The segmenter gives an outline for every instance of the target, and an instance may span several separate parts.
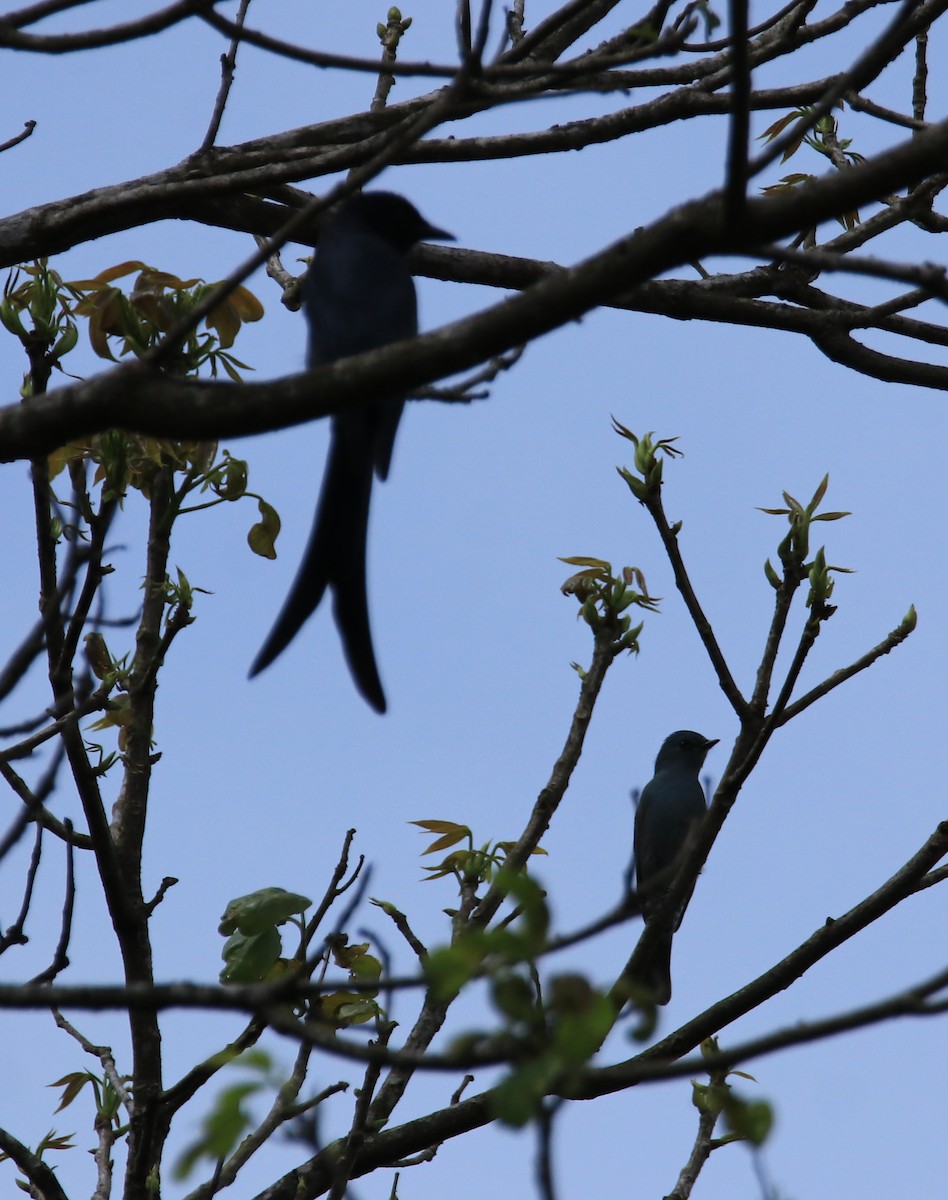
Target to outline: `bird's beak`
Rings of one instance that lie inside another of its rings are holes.
[[[714,745],[719,744],[720,739],[706,739],[705,744],[705,748],[706,752],[710,750]]]
[[[424,231],[420,240],[426,241],[437,240],[456,241],[455,235],[431,225],[426,225]]]

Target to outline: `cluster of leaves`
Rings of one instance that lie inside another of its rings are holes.
[[[0,300],[0,322],[23,346],[30,364],[20,391],[25,399],[45,391],[52,370],[65,371],[62,360],[78,346],[80,324],[85,321],[91,346],[97,356],[113,362],[128,355],[143,361],[170,332],[191,316],[217,286],[198,279],[183,280],[138,261],[121,263],[88,280],[65,281],[44,259],[10,272]],[[51,487],[66,474],[68,490],[52,511],[51,538],[71,542],[87,540],[89,527],[112,508],[122,507],[130,490],[152,501],[159,480],[172,481],[163,491],[163,522],[169,531],[178,516],[247,497],[256,499],[259,517],[246,536],[253,553],[273,559],[281,519],[266,499],[248,489],[248,464],[209,442],[162,439],[113,430],[62,446],[48,457],[47,468]],[[264,308],[250,290],[240,286],[207,313],[201,330],[191,329],[164,370],[194,376],[206,369],[236,379],[244,365],[228,351],[245,322],[260,320]],[[112,654],[101,631],[85,637],[86,660],[111,697],[104,715],[92,725],[91,730],[117,729],[119,751],[124,751],[131,710],[127,689],[129,670],[127,659]],[[190,623],[195,588],[179,568],[175,579],[164,579],[165,627]],[[95,773],[105,774],[119,756],[90,743],[100,756]],[[115,281],[133,276],[125,293]]]
[[[119,1117],[121,1098],[116,1088],[108,1078],[98,1076],[88,1071],[77,1071],[66,1075],[48,1086],[53,1087],[62,1087],[63,1091],[56,1112],[64,1111],[88,1087],[93,1093],[96,1112],[96,1124],[105,1123],[111,1125],[118,1136],[124,1131]],[[127,1076],[122,1078],[121,1083],[125,1086],[129,1081]]]
[[[307,897],[276,887],[267,887],[230,901],[220,921],[219,932],[227,938],[221,954],[226,964],[220,973],[221,982],[234,984],[273,981],[288,973],[301,971],[305,964],[307,930],[302,915],[313,903]],[[369,952],[369,943],[348,944],[344,934],[328,939],[328,949],[334,964],[347,972],[350,982],[360,985],[357,990],[342,989],[322,995],[305,1006],[306,1019],[319,1019],[337,1027],[364,1023],[382,1014],[373,986],[382,974],[382,962]],[[280,927],[289,924],[296,928],[300,937],[291,957],[285,953]]]
[[[796,122],[801,124],[800,135],[790,140],[780,160],[785,162],[795,155],[804,144],[838,165],[846,164],[854,165],[865,161],[863,154],[850,150],[852,139],[839,139],[838,134],[838,121],[831,113],[823,114],[810,129],[809,124],[813,106],[803,106],[786,114],[768,127],[758,138],[766,144],[773,142]],[[774,194],[789,191],[813,180],[815,175],[805,172],[794,172],[784,176],[778,183],[761,188],[763,194]],[[858,210],[840,214],[837,219],[844,229],[851,230],[861,222]],[[802,240],[807,246],[815,243],[815,229],[806,230]],[[838,106],[841,110],[845,105],[840,101]]]
[[[561,586],[563,594],[576,596],[580,603],[579,615],[594,631],[604,630],[617,640],[616,653],[627,650],[631,653],[638,653],[640,636],[644,626],[644,621],[633,627],[627,609],[634,606],[650,611],[658,611],[659,598],[649,596],[644,575],[638,567],[624,566],[618,575],[613,575],[612,566],[608,561],[588,556],[569,556],[559,558],[563,563],[583,568],[568,578]],[[575,669],[582,672],[577,664],[573,664]]]
[[[545,893],[540,884],[525,873],[502,868],[493,875],[492,886],[507,900],[513,903],[513,911],[494,927],[485,928],[475,923],[459,931],[451,945],[437,948],[428,955],[424,963],[426,978],[434,994],[444,999],[452,998],[473,978],[502,976],[506,969],[533,962],[546,948],[549,926],[549,913]]]
[[[657,612],[660,599],[649,594],[644,574],[638,567],[626,566],[614,574],[610,561],[590,556],[566,556],[559,561],[581,568],[561,585],[562,593],[576,596],[580,604],[579,615],[596,634],[606,635],[614,640],[614,652],[628,651],[638,653],[640,636],[645,623],[634,625],[627,611],[632,606],[652,612]],[[654,441],[651,433],[640,439],[613,417],[613,429],[634,444],[636,476],[626,468],[617,468],[635,496],[644,504],[658,497],[662,478],[663,456],[673,457],[682,455],[673,445],[675,438]],[[582,676],[584,670],[574,663],[574,669]]]
[[[422,855],[437,853],[461,842],[467,842],[466,848],[453,851],[435,866],[425,866],[428,881],[450,875],[455,877],[462,886],[467,883],[477,885],[483,882],[491,883],[495,879],[497,871],[503,868],[508,854],[515,843],[510,841],[498,841],[475,848],[472,830],[465,825],[447,820],[430,819],[409,822],[424,830],[439,835],[423,850]],[[537,847],[531,854],[545,855],[546,851]]]
[[[809,579],[810,589],[806,604],[822,619],[829,617],[835,609],[827,603],[835,587],[831,572],[850,573],[849,568],[827,565],[825,557],[825,547],[819,547],[811,561],[807,561],[810,544],[810,526],[817,521],[836,521],[851,514],[844,511],[816,512],[827,491],[829,478],[826,474],[809,502],[805,506],[787,492],[782,492],[787,508],[760,508],[768,515],[787,516],[790,529],[777,548],[783,571],[782,579],[768,558],[765,564],[765,575],[775,590],[794,587],[805,578]]]
[[[45,383],[37,378],[40,364],[46,377],[51,370],[63,370],[62,359],[78,345],[78,321],[86,320],[91,347],[98,356],[115,363],[117,355],[145,359],[173,329],[179,328],[219,285],[196,278],[184,280],[135,260],[106,269],[92,279],[67,282],[43,260],[9,273],[0,302],[0,321],[26,348],[32,365],[20,392],[26,397],[44,389]],[[281,520],[272,505],[248,489],[248,464],[225,451],[219,458],[216,443],[162,439],[113,431],[67,444],[49,457],[49,478],[54,479],[66,468],[86,460],[94,465],[92,484],[101,488],[103,501],[122,503],[129,488],[150,499],[157,473],[169,468],[180,480],[167,517],[170,523],[181,513],[250,497],[257,500],[260,519],[247,534],[253,552],[273,559]],[[238,381],[238,369],[248,369],[228,351],[244,323],[261,319],[264,307],[248,288],[237,287],[203,317],[204,330],[191,329],[164,370],[193,377],[207,367],[213,377],[220,371]],[[212,495],[206,502],[185,507],[184,500],[196,492]],[[77,536],[76,526],[63,525],[54,535]],[[135,275],[126,294],[114,281]]]
[[[179,328],[220,285],[197,278],[185,280],[136,260],[114,265],[88,280],[64,281],[45,259],[14,269],[6,280],[0,305],[0,322],[28,348],[40,343],[46,348],[51,368],[62,370],[61,359],[78,345],[78,319],[86,319],[91,348],[100,357],[114,363],[128,354],[141,359],[158,346],[170,331]],[[228,352],[243,324],[261,319],[264,309],[257,296],[241,285],[213,307],[203,319],[204,330],[193,329],[185,335],[174,357],[162,368],[175,374],[194,375],[206,364],[215,378],[220,370],[236,381],[248,367]],[[127,293],[115,285],[115,281],[138,272]]]
[[[636,474],[624,467],[616,468],[638,501],[646,505],[658,496],[662,482],[664,458],[683,457],[683,452],[673,445],[679,439],[675,437],[655,440],[651,431],[640,438],[612,416],[613,431],[632,443],[634,450],[633,464]]]
[[[46,470],[54,504],[49,509],[51,542],[99,544],[99,556],[115,510],[122,507],[130,490],[140,493],[151,505],[160,496],[156,525],[168,535],[177,516],[248,496],[257,499],[260,518],[249,531],[248,542],[254,552],[273,559],[280,521],[272,505],[248,489],[248,464],[225,451],[219,456],[216,443],[162,439],[113,430],[62,446],[47,457]],[[137,261],[111,267],[90,280],[66,281],[43,259],[9,272],[0,301],[0,322],[22,345],[29,363],[20,394],[27,399],[45,392],[54,369],[65,373],[64,359],[77,348],[81,326],[85,322],[93,352],[110,361],[129,355],[147,364],[149,354],[204,303],[216,286],[199,279],[183,280]],[[244,323],[261,319],[263,307],[247,288],[238,288],[206,314],[203,330],[185,333],[173,358],[160,369],[190,375],[221,370],[234,379],[241,363],[228,352]],[[118,730],[118,750],[124,753],[131,712],[128,690],[130,669],[127,658],[112,653],[101,631],[85,635],[86,661],[109,699],[103,716],[92,727],[93,731]],[[179,568],[176,576],[153,582],[162,591],[164,632],[168,637],[189,623],[197,590]],[[91,742],[87,750],[100,755],[94,771],[101,776],[115,764],[119,755]],[[92,579],[104,577],[112,568],[98,560],[92,566]],[[127,295],[115,282],[131,275]],[[55,495],[60,478],[67,480],[64,496]]]
[[[289,969],[290,963],[284,955],[280,927],[290,922],[303,934],[304,928],[301,916],[312,903],[309,898],[277,887],[267,887],[229,901],[218,927],[218,932],[227,939],[222,950],[225,966],[219,975],[223,983],[243,983],[258,982],[275,978]],[[299,950],[295,954],[299,962]]]
[[[135,259],[106,269],[90,280],[71,281],[63,286],[74,299],[74,314],[87,318],[90,343],[97,356],[113,362],[129,354],[141,360],[179,326],[222,285],[218,282],[208,283],[199,278],[185,280]],[[243,323],[259,321],[265,312],[258,298],[242,284],[231,291],[203,317],[204,332],[195,327],[186,335],[170,363],[163,368],[174,374],[195,375],[207,364],[213,378],[222,370],[231,380],[240,381],[239,370],[251,369],[228,353]],[[138,273],[127,293],[115,285],[116,280]]]
[[[20,341],[27,353],[31,366],[20,389],[22,398],[26,398],[34,392],[37,357],[41,356],[47,370],[61,369],[61,359],[75,348],[78,341],[78,330],[66,287],[57,273],[49,269],[45,259],[11,272],[5,282],[0,305],[0,321],[9,332]],[[27,277],[21,281],[21,273]]]

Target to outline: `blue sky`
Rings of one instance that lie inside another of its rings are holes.
[[[565,739],[578,688],[571,661],[588,662],[591,640],[559,586],[569,572],[557,556],[587,554],[642,568],[662,612],[646,618],[641,654],[612,666],[580,764],[538,864],[559,931],[576,928],[617,901],[631,846],[630,789],[646,783],[661,739],[682,726],[721,739],[706,768],[717,779],[737,727],[678,597],[655,531],[614,470],[632,459],[609,415],[636,431],[678,437],[685,459],[666,465],[665,509],[682,522],[681,552],[740,686],[749,690],[769,619],[772,593],[762,571],[784,528],[757,506],[778,506],[783,488],[805,501],[828,471],[828,506],[854,515],[823,527],[829,562],[854,569],[836,582],[837,613],[824,629],[800,682],[805,689],[878,642],[915,603],[920,625],[908,643],[779,732],[752,776],[710,857],[674,949],[674,999],[662,1017],[663,1033],[749,980],[891,876],[944,818],[945,710],[945,399],[936,393],[879,383],[839,368],[793,336],[602,310],[535,343],[482,403],[409,405],[389,481],[376,489],[370,534],[370,613],[390,714],[378,719],[352,688],[326,606],[279,661],[251,684],[245,676],[293,578],[315,505],[326,433],[323,423],[226,445],[251,463],[251,485],[278,507],[284,522],[275,564],[252,556],[244,542],[254,507],[234,505],[179,523],[172,559],[201,588],[196,623],[178,640],[160,685],[155,733],[159,746],[145,866],[147,891],[169,874],[181,879],[159,909],[154,927],[159,978],[214,980],[219,967],[217,921],[229,898],[270,884],[320,896],[350,825],[373,871],[369,894],[393,901],[430,945],[446,939],[450,883],[421,881],[423,838],[408,821],[436,817],[471,824],[478,841],[516,837]],[[39,122],[31,139],[0,158],[7,213],[173,165],[201,143],[218,85],[219,36],[193,23],[149,42],[65,58],[4,54],[8,138],[29,118]],[[939,1027],[909,1020],[773,1056],[749,1066],[778,1119],[762,1160],[780,1196],[930,1194],[944,1176],[930,1114],[945,1092]],[[564,156],[387,170],[379,184],[402,192],[465,247],[571,263],[721,181],[725,124],[711,121]],[[605,1180],[646,1197],[671,1190],[697,1127],[686,1081],[574,1106],[562,1117],[557,1162],[563,1197]],[[874,1001],[944,966],[945,907],[936,887],[912,899],[721,1036],[727,1042]],[[220,141],[234,143],[367,107],[374,79],[315,71],[244,48]],[[92,1144],[89,1106],[55,1116],[51,1080],[93,1063],[43,1015],[4,1014],[0,1071],[19,1082],[0,1104],[0,1123],[32,1145],[52,1124]],[[247,237],[167,221],[81,246],[52,264],[67,278],[85,277],[126,258],[216,280],[253,250]],[[488,1129],[445,1145],[432,1165],[402,1174],[401,1195],[473,1197],[483,1192],[485,1157],[507,1195],[531,1186],[533,1136]],[[353,0],[340,11],[293,0],[257,0],[250,23],[312,46],[370,56],[384,8]],[[0,592],[0,618],[11,648],[36,611],[27,468],[15,463],[0,471],[6,584]],[[276,288],[259,272],[248,282],[267,308],[235,348],[261,380],[301,370],[306,350],[302,318],[282,310]],[[81,873],[71,983],[118,978],[92,875]],[[631,102],[582,97],[505,109],[471,123],[470,133],[535,128]],[[51,848],[39,879],[51,919],[37,914],[30,946],[0,963],[6,980],[46,964],[58,924],[62,868]],[[239,1022],[177,1015],[167,1018],[168,1078],[224,1043]],[[116,533],[114,605],[134,607],[142,568],[144,505],[133,496]],[[499,293],[419,279],[421,326],[431,329],[500,299]],[[453,5],[417,0],[404,54],[451,60]],[[748,1152],[738,1145],[714,1153],[695,1194],[707,1197],[759,1194]],[[634,924],[563,957],[563,965],[608,984],[638,933]],[[250,1166],[239,1193],[248,1196],[298,1157],[284,1144]],[[944,116],[944,30],[931,38],[930,117]],[[445,1103],[456,1083],[434,1076],[397,1115],[407,1117]],[[908,66],[898,62],[870,94],[881,102],[906,107]],[[14,402],[24,364],[12,338],[0,340],[5,403]],[[846,112],[844,132],[867,150],[899,136]],[[64,1185],[88,1192],[92,1161],[77,1151],[57,1163]],[[87,1037],[123,1045],[118,1016],[76,1018]],[[0,875],[0,920],[7,925],[18,893],[17,862]],[[934,239],[907,235],[893,254],[938,260]],[[37,683],[6,708],[5,725],[44,703]],[[99,23],[147,6],[89,5],[75,19]],[[361,1197],[387,1196],[391,1179],[384,1172],[354,1187]],[[342,1132],[350,1117],[346,1099],[334,1102],[323,1133]],[[398,946],[378,910],[366,908],[360,924]],[[192,1137],[207,1103],[199,1099],[183,1117],[180,1144]],[[485,1020],[476,1003],[460,1006],[453,1032]],[[317,1066],[314,1087],[348,1074],[342,1061]],[[103,365],[83,349],[71,369],[91,374]],[[422,81],[401,80],[394,99],[426,91]],[[64,785],[53,806],[68,816],[75,804]],[[633,1052],[618,1033],[608,1047],[613,1059]],[[812,51],[800,73],[828,72]],[[270,1050],[288,1064],[293,1049],[275,1040]],[[792,79],[785,64],[760,83]],[[413,1012],[403,999],[395,1015],[407,1026]],[[788,168],[822,170],[801,155]],[[552,5],[527,7],[531,25]],[[849,294],[878,294],[860,280]],[[287,247],[287,266],[307,250]],[[757,116],[755,134],[778,115]]]

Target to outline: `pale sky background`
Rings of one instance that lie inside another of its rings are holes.
[[[277,663],[252,684],[245,676],[293,578],[313,514],[327,432],[323,423],[225,445],[250,461],[250,483],[277,507],[284,521],[275,564],[251,555],[244,540],[257,512],[250,500],[179,522],[172,557],[203,594],[161,677],[155,734],[162,757],[155,771],[145,867],[147,892],[166,874],[180,878],[153,921],[159,979],[215,980],[220,964],[219,916],[230,898],[270,884],[321,897],[348,827],[374,870],[368,893],[396,903],[429,946],[446,940],[451,881],[421,882],[425,839],[408,821],[436,817],[471,824],[478,842],[516,837],[564,742],[578,691],[570,661],[589,662],[592,640],[558,587],[570,571],[557,556],[587,554],[641,567],[663,611],[647,618],[640,657],[617,660],[602,693],[583,757],[538,863],[559,932],[580,927],[617,901],[631,846],[631,789],[647,782],[661,739],[682,726],[721,739],[706,767],[716,781],[738,728],[675,591],[655,530],[614,470],[631,462],[631,447],[610,431],[610,413],[636,432],[678,437],[686,458],[666,465],[664,499],[694,583],[741,688],[750,689],[774,595],[762,572],[786,526],[757,507],[779,505],[783,488],[805,501],[829,471],[828,506],[854,515],[821,528],[830,562],[856,571],[837,578],[837,615],[825,626],[800,683],[804,690],[877,643],[915,602],[920,624],[908,643],[782,730],[767,749],[713,850],[674,948],[674,997],[661,1019],[663,1034],[758,974],[889,878],[945,818],[945,653],[946,398],[935,392],[881,384],[834,365],[796,336],[602,311],[535,343],[482,403],[409,405],[388,483],[376,488],[370,537],[370,612],[389,714],[379,719],[353,689],[326,604]],[[944,1184],[945,1037],[941,1023],[906,1020],[749,1063],[758,1082],[738,1087],[775,1105],[777,1125],[761,1156],[768,1180],[783,1198],[941,1194]],[[4,54],[5,140],[34,118],[33,138],[0,157],[6,213],[174,165],[201,144],[217,90],[222,39],[198,21],[144,42],[62,58]],[[721,181],[725,121],[707,119],[573,155],[388,170],[378,184],[404,193],[462,246],[571,264]],[[560,1119],[556,1163],[561,1198],[610,1189],[645,1198],[670,1192],[693,1143],[697,1117],[685,1080],[569,1107]],[[936,887],[909,901],[720,1036],[724,1044],[875,1001],[945,966],[945,898]],[[56,1117],[55,1078],[98,1066],[41,1014],[0,1013],[0,1123],[31,1146],[51,1127],[93,1145],[91,1096]],[[231,144],[368,107],[375,77],[316,71],[244,47],[219,142]],[[402,1200],[532,1195],[535,1136],[487,1129],[445,1144],[432,1164],[401,1173]],[[254,249],[245,235],[169,221],[83,245],[53,262],[65,278],[83,278],[130,257],[186,276],[220,279]],[[373,57],[385,4],[255,0],[249,23],[307,46]],[[36,614],[28,470],[19,462],[0,471],[5,573],[0,615],[10,649]],[[306,352],[303,319],[282,309],[276,287],[260,271],[248,282],[267,308],[234,349],[262,380],[300,371]],[[60,982],[114,981],[120,977],[94,879],[81,872],[71,967]],[[0,961],[3,980],[26,978],[48,962],[58,929],[63,859],[48,842],[29,947]],[[642,100],[591,96],[503,108],[453,130],[457,135],[538,128]],[[240,1018],[171,1015],[163,1019],[168,1082],[237,1033]],[[131,610],[142,571],[144,503],[132,495],[114,535],[114,612]],[[453,4],[414,0],[403,58],[452,60]],[[715,1152],[694,1193],[705,1200],[761,1195],[749,1150],[735,1145]],[[501,299],[499,293],[419,279],[421,327],[432,328]],[[556,961],[608,985],[639,932],[634,923]],[[761,87],[841,70],[863,48],[858,34],[754,77]],[[249,1166],[232,1194],[247,1198],[302,1156],[280,1143]],[[433,1076],[396,1111],[399,1122],[447,1102],[457,1080]],[[92,1193],[93,1161],[81,1149],[53,1159],[71,1196]],[[88,5],[54,27],[102,25],[152,8],[137,2]],[[846,110],[841,131],[864,153],[902,137]],[[907,109],[912,65],[907,55],[869,93],[874,100]],[[945,117],[945,28],[931,37],[930,119]],[[81,1030],[125,1055],[121,1015],[77,1015]],[[0,337],[4,403],[15,403],[25,360],[12,338]],[[0,872],[0,924],[9,926],[18,903],[23,853]],[[366,904],[355,925],[381,935],[403,970],[412,964],[379,911]],[[39,681],[8,702],[0,719],[7,726],[46,703]],[[212,1097],[201,1094],[176,1124],[175,1147],[192,1139]],[[904,235],[893,255],[944,260],[932,237]],[[340,1061],[316,1061],[312,1089],[357,1073]],[[358,1198],[386,1198],[392,1177],[384,1171],[352,1185]],[[324,1138],[348,1128],[351,1100],[326,1105]],[[475,1004],[461,1005],[452,1032],[485,1023]],[[809,151],[767,177],[826,165]],[[104,366],[83,347],[68,365],[90,375]],[[634,1048],[616,1033],[602,1061],[624,1059]],[[51,804],[63,816],[76,810],[65,780]],[[428,91],[423,81],[401,79],[393,100]],[[165,1180],[165,1196],[180,1197],[206,1177],[198,1171],[184,1187]],[[856,281],[850,295],[887,296],[882,286]],[[556,6],[530,0],[528,28]],[[292,1062],[290,1043],[267,1041],[279,1063]],[[640,7],[624,4],[609,29],[631,22]],[[403,998],[393,1013],[407,1029],[415,1009]],[[4,1193],[14,1195],[10,1164],[0,1167]],[[755,135],[782,113],[754,115]],[[308,250],[287,247],[287,266]],[[491,1084],[482,1071],[468,1095]]]

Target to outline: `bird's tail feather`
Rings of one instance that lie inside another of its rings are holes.
[[[634,973],[624,975],[626,984],[634,991],[640,990],[648,993],[652,1002],[660,1007],[669,1003],[672,993],[671,970],[672,934],[670,933],[657,944],[647,960],[636,966]]]
[[[366,544],[374,459],[370,448],[353,444],[353,430],[333,430],[333,438],[314,525],[294,583],[274,626],[251,668],[251,677],[263,670],[285,649],[320,602],[328,585],[334,592],[333,610],[350,670],[361,694],[377,712],[385,712],[386,703],[375,660],[369,621],[366,585]]]
[[[669,1003],[672,993],[671,970],[672,934],[661,940],[648,960],[642,967],[641,982],[653,995],[655,1004],[662,1006]]]
[[[386,481],[390,469],[395,437],[404,406],[404,399],[390,399],[380,403],[378,413],[378,423],[374,433],[374,450],[375,472],[380,480]]]

